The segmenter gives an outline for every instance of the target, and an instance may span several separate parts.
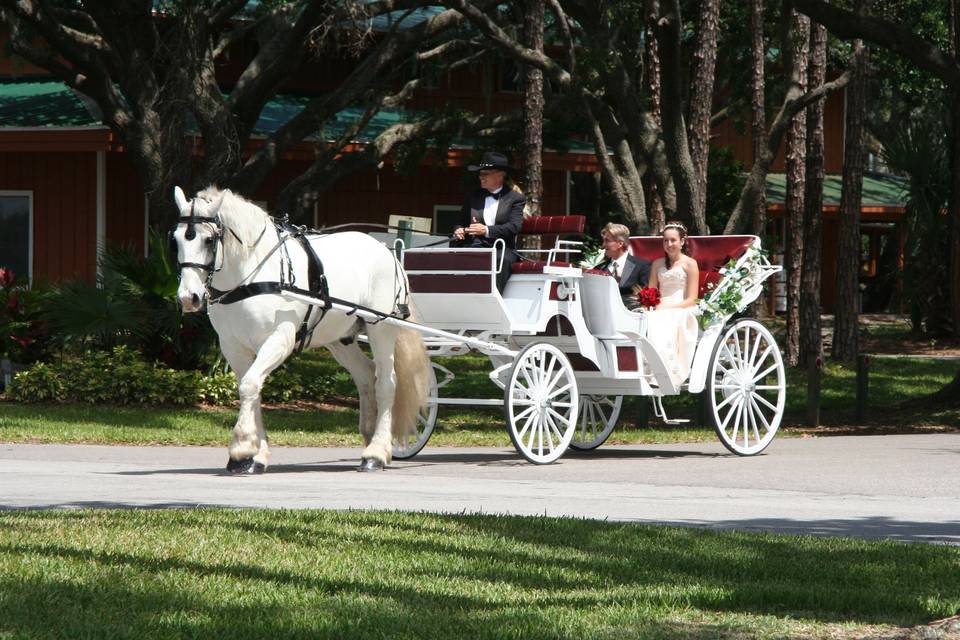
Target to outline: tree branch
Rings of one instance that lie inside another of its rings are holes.
[[[860,16],[852,12],[827,3],[822,0],[793,0],[794,7],[815,21],[823,25],[832,33],[840,38],[849,40],[860,38],[871,42],[900,55],[922,68],[934,74],[946,83],[954,87],[960,87],[960,64],[946,52],[904,28],[887,20],[871,16]]]

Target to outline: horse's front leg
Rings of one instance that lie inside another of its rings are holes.
[[[239,414],[229,449],[228,471],[235,474],[254,473],[261,473],[265,471],[269,461],[269,449],[261,413],[261,394],[264,382],[268,375],[284,362],[292,352],[295,344],[295,324],[287,322],[280,324],[261,346],[253,362],[242,374],[238,372],[238,387],[240,402]]]
[[[398,330],[394,327],[383,324],[370,326],[368,332],[375,369],[375,392],[377,412],[375,429],[372,437],[362,453],[361,471],[373,471],[382,469],[392,460],[392,413],[396,387],[396,376],[394,368],[394,354]]]

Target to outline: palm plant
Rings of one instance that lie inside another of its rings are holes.
[[[119,344],[127,344],[138,349],[148,360],[159,360],[174,368],[197,368],[203,364],[212,346],[215,335],[205,314],[181,315],[176,298],[177,274],[167,254],[163,237],[152,231],[149,237],[149,256],[141,257],[130,247],[109,248],[101,261],[101,275],[95,285],[81,281],[65,282],[56,289],[49,302],[47,316],[52,330],[64,346],[81,348],[111,348]]]
[[[950,176],[948,150],[944,127],[936,118],[920,116],[916,118],[885,141],[884,158],[888,165],[910,176],[906,223],[904,295],[909,305],[914,328],[935,335],[943,334],[949,327],[949,285],[942,276],[942,264],[949,264],[948,221],[945,211],[950,192]]]

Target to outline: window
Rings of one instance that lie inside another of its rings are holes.
[[[457,205],[435,205],[433,216],[433,227],[435,235],[449,235],[453,233],[454,228],[460,225],[461,211],[461,206]]]
[[[0,267],[12,270],[18,280],[32,278],[32,191],[0,191],[0,229],[4,230],[0,237]]]

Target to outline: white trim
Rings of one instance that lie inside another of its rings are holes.
[[[96,156],[96,268],[97,275],[102,277],[101,264],[106,246],[106,226],[105,193],[106,168],[104,151],[97,151]]]
[[[28,281],[32,286],[33,265],[34,226],[34,203],[33,190],[0,190],[0,197],[6,196],[15,197],[27,197],[28,201],[28,253],[27,257],[28,273]]]

